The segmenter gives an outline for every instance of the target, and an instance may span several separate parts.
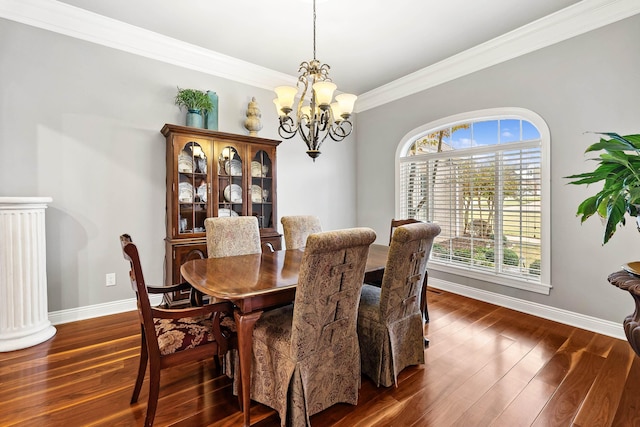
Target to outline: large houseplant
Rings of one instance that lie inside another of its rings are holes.
[[[178,91],[175,98],[175,103],[180,109],[185,108],[187,109],[187,126],[202,127],[204,122],[203,119],[204,112],[212,112],[214,107],[210,98],[206,92],[193,89],[180,89],[178,86]]]
[[[621,136],[616,133],[597,133],[611,139],[601,138],[599,142],[588,147],[584,153],[603,151],[598,158],[592,159],[599,164],[593,171],[569,176],[565,178],[574,179],[569,184],[582,185],[603,181],[603,188],[596,194],[584,200],[578,207],[577,214],[583,222],[596,213],[605,220],[605,229],[603,239],[603,244],[607,243],[613,235],[619,225],[625,225],[625,215],[640,216],[640,134]]]

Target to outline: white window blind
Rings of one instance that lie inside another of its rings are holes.
[[[487,136],[479,130],[474,134],[476,123],[470,122],[434,131],[415,140],[409,147],[405,155],[399,159],[399,209],[401,217],[439,223],[442,231],[434,243],[431,262],[464,271],[486,273],[495,276],[540,283],[543,256],[542,251],[542,146],[539,132],[528,122],[511,120],[507,123],[498,119],[482,122],[483,129],[496,129]],[[507,125],[512,130],[508,133],[503,130]],[[457,139],[457,132],[465,136]]]

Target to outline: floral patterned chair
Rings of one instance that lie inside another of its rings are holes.
[[[361,350],[362,372],[380,385],[387,387],[397,383],[397,374],[407,366],[424,363],[424,347],[423,322],[419,304],[424,275],[434,238],[440,233],[440,226],[432,223],[415,223],[398,227],[393,234],[381,287],[365,284],[362,290],[358,314],[358,334]]]
[[[253,216],[239,216],[237,217],[218,217],[206,218],[204,223],[206,232],[207,248],[209,258],[216,258],[228,256],[245,255],[253,254],[262,252],[258,222],[257,218]]]
[[[233,306],[229,303],[220,303],[198,307],[178,309],[168,309],[150,306],[149,293],[160,294],[190,289],[190,285],[186,283],[170,286],[152,286],[145,283],[137,248],[129,235],[125,234],[120,237],[124,257],[131,265],[130,277],[132,286],[136,294],[141,333],[141,344],[139,368],[131,400],[132,404],[137,402],[145,374],[147,363],[149,364],[149,393],[144,426],[152,426],[158,402],[161,370],[180,364],[215,357],[222,358],[230,348],[237,347],[237,339],[235,335],[235,324],[232,314]]]
[[[420,223],[421,221],[411,218],[407,218],[409,219],[392,219],[391,222],[390,226],[389,245],[391,245],[392,237],[393,239],[393,234],[396,228],[404,225],[416,223]]]
[[[308,215],[302,215],[298,216],[284,216],[280,219],[283,226],[285,245],[286,249],[298,249],[304,247],[306,244],[307,237],[311,234],[322,231],[321,225],[319,220],[317,217]]]
[[[256,324],[253,333],[253,351],[251,381],[251,398],[275,409],[279,414],[282,426],[310,426],[309,417],[339,402],[356,404],[361,380],[360,353],[356,329],[357,308],[370,244],[375,240],[375,232],[367,227],[317,233],[309,236],[301,264],[294,304],[265,312]]]

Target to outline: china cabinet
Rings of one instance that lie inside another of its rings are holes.
[[[207,217],[250,215],[257,216],[263,245],[270,244],[276,250],[281,249],[281,237],[277,229],[276,149],[280,141],[251,136],[233,134],[197,128],[166,124],[161,131],[166,139],[166,264],[165,284],[177,283],[183,280],[180,275],[180,266],[188,260],[207,257],[204,221]],[[184,299],[188,295],[175,295],[174,300]]]

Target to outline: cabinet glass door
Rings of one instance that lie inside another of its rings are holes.
[[[218,164],[219,168],[218,179],[218,217],[244,215],[243,202],[245,190],[243,176],[243,160],[238,150],[232,146],[224,146],[218,156]]]
[[[259,228],[274,228],[273,195],[273,169],[272,160],[268,152],[259,149],[253,156],[251,162],[251,210],[249,214],[258,217]]]
[[[209,189],[207,177],[208,170],[206,153],[198,142],[190,141],[183,146],[179,152],[177,165],[178,169],[178,234],[183,234],[204,233],[204,221],[207,216],[207,202],[209,194]]]

